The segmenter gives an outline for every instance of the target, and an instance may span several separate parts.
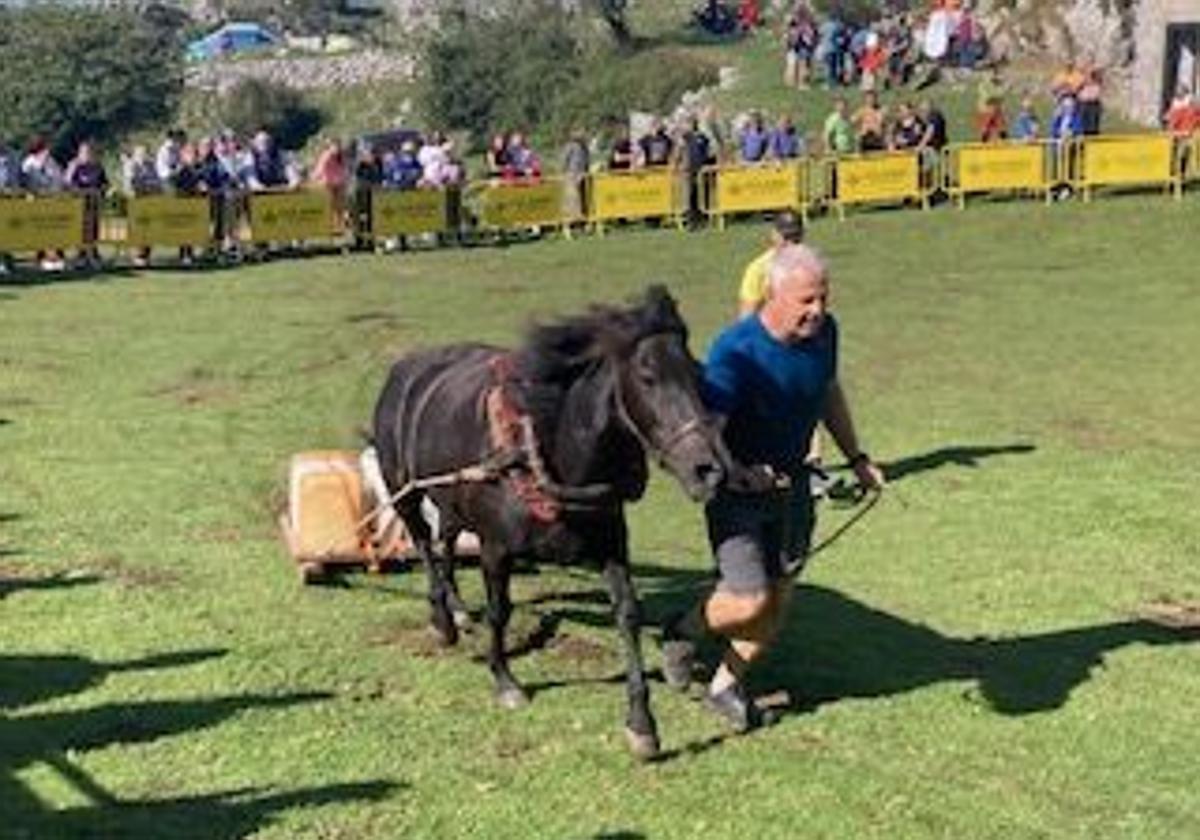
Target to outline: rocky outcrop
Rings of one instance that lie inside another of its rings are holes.
[[[1040,55],[1050,63],[1070,58],[1095,64],[1105,70],[1107,100],[1141,123],[1155,125],[1160,115],[1166,25],[1170,23],[1200,23],[1200,0],[983,0],[978,4],[996,53],[1013,59]]]

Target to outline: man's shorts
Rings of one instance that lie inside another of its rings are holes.
[[[718,589],[738,594],[754,594],[764,592],[796,562],[803,563],[810,547],[814,524],[813,502],[806,480],[794,482],[794,491],[784,493],[752,494],[719,493],[705,508],[710,543],[719,575]]]

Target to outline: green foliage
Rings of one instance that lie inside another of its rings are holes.
[[[0,134],[20,140],[41,133],[62,153],[84,138],[113,142],[131,131],[161,123],[169,119],[182,88],[181,50],[176,17],[165,15],[140,15],[125,11],[37,6],[28,8],[0,10],[0,130]]]
[[[552,115],[556,100],[580,78],[582,66],[579,47],[566,14],[552,0],[528,0],[484,17],[454,11],[444,14],[439,33],[430,39],[425,51],[427,74],[423,94],[426,112],[448,128],[471,131],[478,138],[499,127],[534,127]]]
[[[426,45],[423,108],[432,119],[452,129],[470,131],[477,139],[497,130],[520,128],[537,133],[561,135],[572,123],[594,124],[626,115],[633,108],[663,110],[672,106],[684,91],[715,81],[714,68],[682,51],[652,51],[630,54],[610,48],[597,49],[580,34],[579,20],[550,0],[523,0],[486,16],[468,15],[460,9],[443,15],[441,30]]]
[[[715,84],[718,77],[716,65],[696,58],[685,50],[662,48],[635,54],[618,62],[604,55],[587,62],[585,71],[577,83],[557,101],[549,130],[557,137],[565,136],[572,126],[578,125],[593,128],[626,119],[630,109],[658,113],[673,109],[684,91]]]
[[[321,110],[307,101],[300,92],[292,88],[256,79],[246,79],[233,88],[221,104],[221,117],[224,124],[243,135],[249,135],[260,129],[268,130],[283,149],[299,149],[322,128],[324,116]]]

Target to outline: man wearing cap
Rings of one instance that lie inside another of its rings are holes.
[[[712,346],[703,372],[702,395],[707,407],[721,422],[723,439],[739,468],[731,471],[730,483],[705,507],[708,534],[719,576],[716,588],[689,611],[663,627],[664,675],[673,688],[687,687],[696,640],[711,633],[728,643],[706,693],[706,706],[739,732],[761,725],[762,716],[742,686],[747,668],[764,654],[782,624],[791,582],[789,572],[804,564],[813,530],[813,503],[809,492],[789,492],[803,477],[805,448],[819,419],[824,422],[864,488],[881,488],[883,473],[860,447],[849,405],[838,379],[838,325],[827,311],[828,285],[826,265],[818,253],[804,244],[782,244],[770,258],[767,274],[770,293],[759,310],[725,328]]]

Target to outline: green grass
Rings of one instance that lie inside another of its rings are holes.
[[[754,679],[757,690],[788,689],[803,707],[766,733],[729,739],[698,705],[655,684],[654,703],[670,760],[637,767],[623,750],[621,660],[593,572],[555,570],[516,579],[515,640],[544,620],[556,625],[552,643],[515,661],[517,677],[539,690],[530,708],[513,714],[492,707],[477,632],[460,651],[438,653],[425,636],[422,574],[350,578],[344,588],[303,589],[272,528],[287,458],[298,450],[355,444],[391,357],[409,346],[465,338],[510,341],[527,319],[623,298],[656,279],[672,285],[701,352],[730,315],[739,268],[762,247],[761,225],[693,235],[637,229],[594,239],[383,257],[315,258],[206,274],[159,272],[0,290],[0,837],[653,837],[1187,837],[1200,817],[1193,780],[1200,645],[1135,617],[1150,600],[1200,600],[1195,564],[1200,360],[1194,238],[1200,204],[1138,196],[1047,208],[1031,203],[861,215],[844,224],[819,220],[811,236],[831,258],[846,380],[866,443],[899,477],[881,504],[812,564],[780,646]],[[651,619],[681,604],[707,565],[699,510],[662,476],[631,516],[636,575]],[[851,512],[825,507],[818,534],[830,534]],[[467,597],[483,601],[476,572],[465,571]]]

